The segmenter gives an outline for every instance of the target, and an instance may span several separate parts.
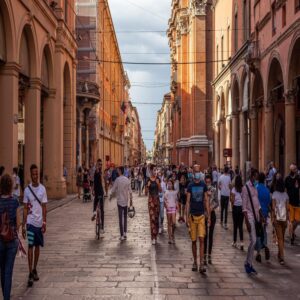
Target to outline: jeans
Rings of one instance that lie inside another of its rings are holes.
[[[137,183],[139,195],[140,196],[142,192],[142,181],[140,180],[138,180]]]
[[[249,234],[250,243],[248,249],[246,261],[246,265],[248,263],[251,267],[253,262],[254,253],[256,242],[257,236],[256,238],[256,233],[255,224],[254,220],[249,220],[250,225],[251,229],[250,233]]]
[[[118,205],[119,224],[120,232],[120,236],[124,236],[124,232],[126,235],[127,231],[127,206],[125,207],[121,207],[123,206]]]
[[[244,215],[242,210],[242,206],[233,206],[232,210],[233,222],[233,242],[236,243],[237,241],[237,233],[239,229],[240,242],[241,241],[243,241],[243,225]]]
[[[164,204],[163,200],[162,202],[160,201],[159,216],[159,228],[162,228],[163,230],[164,213]]]
[[[212,251],[213,243],[213,235],[216,222],[216,214],[214,210],[211,213],[211,223],[209,228],[206,219],[206,235],[204,241],[204,254],[206,255],[208,251],[208,255],[211,255]]]
[[[224,212],[225,214],[225,221],[224,223],[227,224],[228,208],[229,201],[229,197],[225,196],[222,196],[221,194],[221,223],[223,223],[223,222]]]
[[[267,247],[267,225],[265,225],[267,224],[263,225],[264,232],[264,236],[262,240],[262,238],[257,238],[256,246],[255,249],[259,252],[263,249]]]
[[[277,237],[278,245],[278,258],[280,259],[284,259],[284,237],[287,226],[287,222],[285,221],[275,221],[275,229]]]
[[[17,239],[16,240],[6,243],[0,241],[0,257],[1,279],[1,283],[3,298],[5,300],[9,300],[10,298],[12,282],[12,279],[14,263],[18,248],[19,243]]]
[[[100,212],[101,226],[102,231],[104,228],[104,199],[103,195],[95,195],[94,199],[93,210],[95,212],[96,212],[98,203],[100,203],[100,208],[101,214]]]

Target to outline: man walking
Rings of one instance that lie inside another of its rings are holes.
[[[229,169],[226,165],[224,169],[224,174],[223,174],[220,176],[218,185],[220,193],[221,199],[221,224],[223,227],[223,219],[224,221],[224,229],[227,229],[227,225],[228,207],[230,195],[231,183],[231,178],[229,174]]]
[[[24,202],[23,223],[22,232],[24,239],[27,232],[28,246],[28,262],[29,270],[28,287],[32,287],[34,282],[39,280],[37,269],[38,262],[40,254],[40,247],[44,247],[44,240],[43,235],[46,231],[46,217],[47,211],[46,206],[47,200],[47,196],[45,187],[39,182],[39,173],[38,168],[35,164],[30,167],[31,180],[32,182],[26,188],[24,192],[24,197],[23,204]]]
[[[98,158],[94,177],[94,200],[92,221],[96,220],[96,212],[98,204],[99,202],[100,208],[101,227],[100,230],[101,234],[105,233],[104,232],[104,191],[102,181],[102,160]]]
[[[200,247],[200,267],[199,272],[203,274],[206,270],[204,264],[204,240],[206,232],[205,223],[205,212],[207,212],[207,223],[210,227],[210,210],[206,184],[201,179],[200,166],[196,165],[194,167],[194,180],[189,185],[187,189],[186,215],[187,225],[189,228],[190,235],[192,242],[192,249],[194,262],[193,264],[192,271],[198,271],[197,258],[197,240],[199,237]]]
[[[114,184],[111,191],[110,200],[111,200],[113,196],[116,196],[117,200],[118,210],[119,220],[120,236],[120,240],[122,241],[127,239],[127,214],[129,198],[130,196],[130,207],[132,204],[132,194],[131,183],[129,179],[125,176],[124,175],[124,167],[120,166],[117,171],[118,171],[118,175],[119,175]]]
[[[294,245],[295,235],[295,231],[300,222],[300,177],[298,174],[296,165],[292,164],[290,167],[290,174],[286,177],[285,181],[285,185],[287,193],[289,197],[289,205],[290,221],[290,225],[291,245]]]

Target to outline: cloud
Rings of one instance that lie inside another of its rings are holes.
[[[171,0],[109,0],[109,4],[114,24],[123,61],[132,62],[169,62],[170,58],[169,53],[168,39],[165,33],[168,27],[168,21],[171,11]],[[131,96],[133,102],[162,102],[163,95],[169,92],[169,86],[156,87],[159,85],[164,85],[170,81],[170,65],[123,65],[128,72],[129,78],[132,83]],[[140,116],[140,120],[143,132],[143,136],[148,149],[152,149],[157,112],[161,107],[158,105],[152,105],[136,104]],[[138,31],[164,31],[162,32],[136,32]],[[155,53],[164,53],[162,54],[153,54]]]

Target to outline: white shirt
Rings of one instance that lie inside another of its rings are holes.
[[[28,224],[32,225],[35,227],[41,228],[43,224],[42,206],[41,206],[32,193],[29,189],[30,188],[26,187],[24,193],[24,197],[23,202],[28,205],[27,225]],[[42,204],[44,204],[48,202],[47,197],[46,190],[44,186],[40,183],[38,187],[33,187],[31,183],[30,186],[33,191]]]
[[[164,198],[166,202],[167,207],[170,208],[176,208],[176,205],[178,197],[178,192],[175,190],[167,190],[165,194]]]
[[[231,193],[235,196],[234,199],[234,206],[242,206],[242,197],[241,193],[237,192],[235,188],[234,187]]]
[[[221,187],[220,192],[221,196],[224,196],[229,197],[230,195],[230,189],[231,179],[229,173],[228,175],[222,174],[220,178],[219,179],[220,189]]]
[[[20,197],[20,180],[19,176],[14,174],[13,176],[14,184],[13,192],[13,196],[18,197]],[[18,185],[18,188],[15,187]]]
[[[276,220],[279,221],[287,221],[287,210],[286,208],[288,200],[289,202],[289,197],[287,193],[285,192],[283,193],[276,191],[272,194],[272,199],[275,200],[275,208]]]
[[[128,178],[123,175],[121,175],[116,179],[114,183],[111,191],[111,195],[116,195],[117,200],[117,204],[122,207],[124,207],[128,206],[129,196],[132,192],[131,186],[131,182]]]

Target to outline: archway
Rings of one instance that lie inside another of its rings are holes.
[[[299,34],[291,50],[289,67],[288,84],[289,93],[288,97],[292,97],[292,106],[288,106],[287,109],[290,109],[289,114],[291,120],[287,120],[291,126],[290,125],[291,131],[287,132],[287,148],[291,151],[287,161],[288,164],[294,160],[300,168],[300,62],[299,58],[300,48],[300,39]]]
[[[284,161],[282,158],[286,154],[284,149],[285,145],[285,134],[284,130],[276,130],[279,120],[282,124],[279,126],[284,128],[285,120],[285,114],[284,91],[284,85],[282,69],[279,61],[277,58],[273,58],[270,65],[268,81],[268,95],[270,103],[273,107],[273,121],[269,122],[269,124],[265,124],[265,126],[271,126],[269,133],[275,136],[272,143],[269,146],[266,142],[266,147],[271,147],[270,151],[274,153],[274,159],[275,165],[279,171],[283,174],[285,170]]]

